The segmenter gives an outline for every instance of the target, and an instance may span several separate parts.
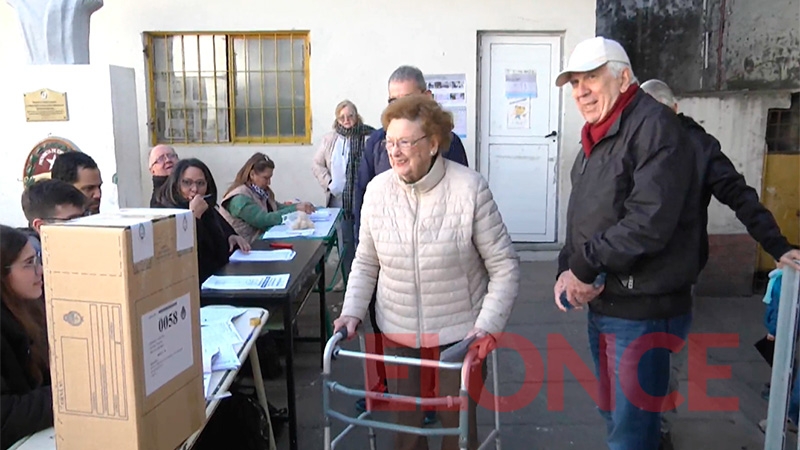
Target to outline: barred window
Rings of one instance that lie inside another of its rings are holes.
[[[784,153],[795,154],[800,153],[800,93],[794,93],[791,97],[791,105],[789,109],[770,109],[768,113],[766,134],[767,148],[769,153]]]
[[[150,128],[154,143],[310,143],[309,58],[308,32],[278,32],[274,33],[145,33],[149,80]]]

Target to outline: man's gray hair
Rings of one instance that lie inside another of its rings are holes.
[[[397,68],[391,75],[388,82],[389,84],[399,82],[413,81],[417,86],[421,92],[426,92],[428,89],[424,76],[421,70],[416,67],[407,65],[404,65]]]
[[[673,92],[669,86],[663,81],[656,79],[651,79],[641,85],[641,89],[663,104],[671,108],[674,108],[677,102]]]
[[[626,67],[630,72],[631,80],[631,84],[639,83],[635,75],[632,68],[629,64],[623,62],[615,61],[610,61],[606,64],[609,70],[615,78],[619,78]]]

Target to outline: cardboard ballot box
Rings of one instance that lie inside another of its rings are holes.
[[[132,209],[108,215],[90,216],[55,225],[43,226],[41,231],[56,440],[58,450],[168,450],[175,449],[202,425],[205,419],[197,263],[193,216],[186,210]]]

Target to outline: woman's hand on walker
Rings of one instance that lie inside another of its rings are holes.
[[[343,328],[346,328],[348,333],[347,337],[348,341],[356,336],[356,330],[358,326],[362,321],[356,317],[343,315],[338,318],[334,320],[333,324],[334,328],[334,334]]]

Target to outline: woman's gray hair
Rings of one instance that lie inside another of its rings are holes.
[[[422,94],[428,90],[424,76],[421,70],[413,66],[404,65],[397,68],[391,75],[388,82],[389,83],[412,81],[416,84]]]
[[[635,75],[632,68],[629,64],[622,62],[614,61],[610,61],[606,64],[609,70],[615,78],[619,78],[626,67],[629,70],[631,78],[631,84],[639,83]]]

